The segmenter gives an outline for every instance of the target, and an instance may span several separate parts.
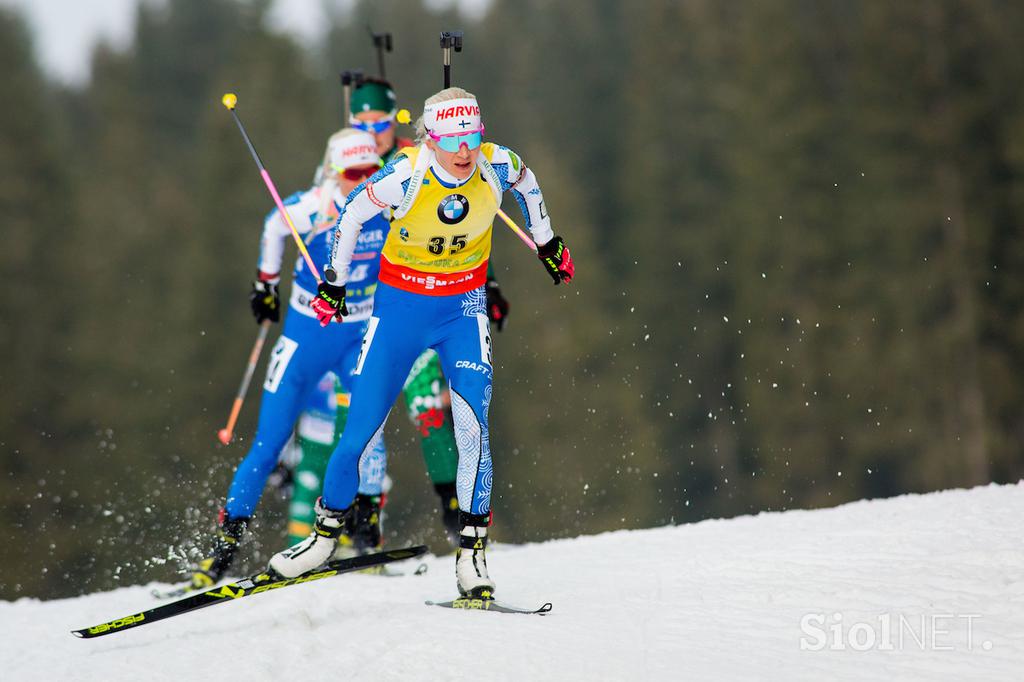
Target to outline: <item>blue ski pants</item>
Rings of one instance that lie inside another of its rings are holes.
[[[481,514],[489,513],[492,482],[492,465],[487,422],[492,386],[491,343],[484,287],[461,294],[434,296],[409,292],[381,283],[376,290],[373,315],[369,321],[352,383],[351,405],[344,432],[330,459],[324,481],[323,502],[329,508],[339,510],[351,505],[357,491],[362,462],[373,455],[373,444],[383,431],[388,414],[400,391],[415,360],[427,347],[436,350],[450,387],[454,430],[459,456],[456,484],[460,510]]]
[[[334,324],[322,329],[316,319],[290,308],[282,333],[271,352],[264,384],[257,429],[251,448],[236,470],[228,494],[225,508],[228,518],[250,517],[255,510],[269,475],[275,466],[281,450],[290,437],[299,414],[306,408],[325,372],[333,371],[345,384],[349,384],[359,356],[361,341],[367,326],[367,321]],[[386,456],[383,439],[369,444],[363,464],[365,487],[359,491],[368,494],[379,494],[386,467]]]

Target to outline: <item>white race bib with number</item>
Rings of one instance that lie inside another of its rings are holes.
[[[358,375],[360,374],[368,352],[372,343],[380,319],[376,317],[370,317],[367,329],[362,340],[360,353],[355,370],[353,371],[353,375]]]
[[[280,336],[272,349],[268,365],[264,389],[275,394],[291,359],[298,347],[298,343],[284,336]]]

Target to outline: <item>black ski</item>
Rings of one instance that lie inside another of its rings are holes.
[[[421,556],[429,550],[423,545],[391,550],[328,562],[323,568],[291,579],[276,579],[266,573],[262,573],[188,596],[182,599],[141,612],[90,627],[71,631],[78,638],[93,638],[136,627],[220,603],[224,603],[276,589],[313,581],[374,566]]]
[[[398,577],[417,576],[424,575],[428,570],[428,565],[424,563],[420,563],[414,571],[403,571],[395,570],[383,565],[378,565],[372,566],[368,569],[364,569],[367,574],[385,577]],[[187,584],[182,586],[163,591],[156,589],[151,590],[150,594],[155,598],[159,600],[177,599],[186,595],[197,593],[204,590],[199,588],[195,588]],[[375,568],[380,570],[374,571]]]
[[[544,615],[551,611],[553,607],[551,603],[545,603],[541,607],[534,609],[522,608],[509,605],[491,598],[461,597],[451,601],[441,602],[426,601],[425,605],[430,605],[456,609],[473,610],[518,614],[531,614]]]

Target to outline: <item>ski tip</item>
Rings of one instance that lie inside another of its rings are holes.
[[[85,638],[85,636],[83,632],[79,630],[73,630],[72,629],[71,634],[78,638]]]
[[[478,599],[466,597],[461,597],[454,600],[445,602],[425,601],[425,605],[442,607],[462,610],[485,611],[513,614],[529,614],[544,615],[550,612],[553,607],[552,603],[546,602],[540,607],[535,609],[525,608],[509,605],[494,599]]]

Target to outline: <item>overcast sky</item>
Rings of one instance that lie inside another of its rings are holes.
[[[131,34],[138,0],[0,0],[0,5],[19,8],[27,19],[34,33],[35,50],[41,65],[51,75],[68,83],[80,83],[88,78],[90,47],[101,37],[119,46],[126,46]],[[271,18],[275,25],[309,36],[317,36],[324,17],[322,0],[276,0]],[[347,5],[347,0],[332,0],[332,4]],[[164,0],[145,0],[160,3]]]
[[[52,76],[68,83],[83,83],[88,77],[90,47],[101,37],[119,46],[125,46],[130,38],[137,0],[0,0],[0,5],[19,8],[33,29],[36,54],[42,67]],[[274,25],[307,37],[320,38],[324,19],[323,0],[275,0],[271,18]],[[429,5],[440,6],[458,4],[466,11],[477,14],[489,0],[427,0]],[[326,0],[331,6],[344,7],[350,5],[353,0]],[[159,3],[164,0],[144,0]]]

